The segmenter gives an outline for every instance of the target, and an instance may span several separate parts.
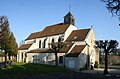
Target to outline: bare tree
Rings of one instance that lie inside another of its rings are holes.
[[[58,54],[62,48],[64,45],[65,47],[65,43],[61,42],[55,42],[57,43],[53,42],[49,44],[50,46],[50,52],[53,52],[55,55],[55,65],[58,66]]]
[[[100,0],[106,4],[106,8],[107,8],[109,12],[111,12],[113,16],[118,16],[118,17],[120,21],[120,0]]]
[[[105,52],[105,67],[104,74],[108,74],[108,65],[107,61],[108,63],[107,56],[109,53],[114,53],[116,51],[118,44],[119,43],[115,40],[109,40],[111,41],[105,40],[106,41],[102,40],[98,40],[100,41],[96,41],[96,45],[104,54]]]

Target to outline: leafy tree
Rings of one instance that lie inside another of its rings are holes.
[[[13,54],[14,50],[14,36],[12,32],[10,33],[9,46],[9,50],[8,55],[10,61],[11,59],[11,55]]]
[[[59,53],[61,49],[65,44],[62,42],[55,42],[57,43],[53,42],[51,43],[50,44],[50,51],[54,53],[55,53],[55,65],[58,66],[58,51]]]
[[[10,33],[9,24],[8,20],[6,16],[1,16],[0,19],[0,25],[1,31],[1,35],[0,39],[1,49],[4,50],[5,54],[5,62],[7,62],[7,55],[9,51],[9,43]]]
[[[7,54],[9,58],[10,61],[11,59],[11,55],[16,55],[18,50],[18,46],[15,39],[14,34],[10,31],[9,24],[8,20],[6,16],[0,16],[0,46],[1,50],[4,50],[5,56],[5,62],[7,62]]]
[[[16,56],[17,56],[18,50],[18,45],[15,39],[14,44],[14,51],[13,55]]]
[[[11,58],[11,55],[16,55],[18,51],[18,47],[13,33],[11,31],[10,36],[10,41],[9,48],[10,46],[8,56],[9,56],[9,60],[11,60],[10,56]]]
[[[100,41],[96,41],[96,45],[99,49],[105,53],[105,67],[104,74],[108,74],[108,70],[106,69],[108,69],[108,65],[107,60],[108,62],[107,58],[107,55],[110,53],[114,53],[116,51],[118,44],[119,43],[115,40],[109,40],[111,41],[105,40],[106,41],[102,40],[98,40]]]

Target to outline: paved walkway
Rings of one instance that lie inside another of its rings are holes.
[[[84,73],[97,74],[103,74],[104,70],[104,68],[99,68],[97,69],[91,70],[87,70],[81,71]],[[111,74],[119,74],[120,76],[120,69],[108,69],[110,75]]]

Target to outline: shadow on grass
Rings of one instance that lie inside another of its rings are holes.
[[[44,74],[57,73],[65,72],[69,71],[63,68],[64,67],[59,67],[47,65],[36,64],[26,63],[28,64],[24,63],[14,63],[13,65],[6,68],[0,68],[0,77],[6,77],[4,76],[11,77],[21,76],[28,75],[33,75],[40,74]]]

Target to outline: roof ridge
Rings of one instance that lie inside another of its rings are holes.
[[[92,28],[87,28],[83,29],[79,29],[75,30],[72,31],[76,31],[79,30],[77,31],[82,30],[90,30]]]
[[[43,31],[39,31],[37,32],[33,32],[30,34],[37,33],[41,32]]]
[[[54,26],[57,25],[63,25],[63,22],[60,23],[54,24],[53,24],[46,26],[44,29],[48,27]]]

